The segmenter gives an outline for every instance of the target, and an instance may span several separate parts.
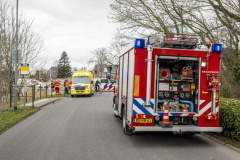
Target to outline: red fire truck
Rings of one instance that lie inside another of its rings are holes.
[[[113,101],[114,114],[122,120],[122,125],[124,134],[131,134],[137,132],[162,132],[185,133],[191,134],[203,132],[222,132],[222,127],[219,127],[219,97],[220,75],[220,62],[221,58],[222,44],[216,43],[211,44],[211,42],[204,43],[199,43],[198,35],[166,33],[163,35],[154,35],[150,36],[146,39],[138,39],[123,50],[119,58],[119,66]]]

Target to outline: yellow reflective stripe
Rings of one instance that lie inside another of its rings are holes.
[[[134,96],[139,96],[139,92],[140,82],[140,76],[139,75],[135,75],[134,88]]]

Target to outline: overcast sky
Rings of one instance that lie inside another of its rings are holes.
[[[44,45],[46,49],[41,53],[40,57],[48,57],[47,63],[45,67],[47,70],[51,67],[54,61],[59,59],[62,51],[66,51],[70,59],[72,67],[81,67],[85,66],[91,68],[87,64],[87,62],[91,56],[90,52],[96,48],[103,47],[108,47],[112,39],[113,35],[116,30],[116,24],[110,23],[107,17],[110,11],[109,5],[112,0],[19,0],[19,14],[22,13],[26,17],[34,20],[33,26],[35,31],[40,35],[41,35],[44,41]],[[12,4],[16,4],[16,0],[11,0]]]

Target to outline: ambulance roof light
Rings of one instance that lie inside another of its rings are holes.
[[[136,39],[135,42],[135,48],[145,48],[145,39]]]
[[[212,46],[212,53],[221,53],[222,51],[222,44],[218,43],[213,43]]]

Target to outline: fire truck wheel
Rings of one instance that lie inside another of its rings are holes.
[[[71,95],[71,98],[74,98],[74,95]]]
[[[122,119],[122,123],[123,133],[126,134],[126,125],[125,112],[125,108],[123,106],[122,111],[122,117],[121,115]]]
[[[116,109],[116,104],[114,102],[112,106],[113,107],[113,111],[117,110]],[[115,117],[118,118],[120,117],[118,116],[113,112]]]
[[[126,123],[125,111],[125,107],[123,107],[122,110],[122,121],[123,133],[127,135],[132,134],[132,132],[129,127]]]

